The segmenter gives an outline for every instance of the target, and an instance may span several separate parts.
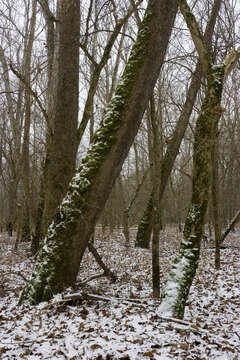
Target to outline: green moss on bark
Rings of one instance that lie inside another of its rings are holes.
[[[153,216],[152,217],[153,211],[153,201],[152,196],[151,196],[148,201],[144,214],[138,227],[138,229],[136,239],[135,246],[138,247],[145,249],[149,249],[150,247],[150,240],[152,231],[153,219],[152,220]]]
[[[193,174],[192,187],[192,197],[191,206],[185,223],[184,232],[184,237],[181,243],[179,253],[175,260],[162,294],[162,302],[159,308],[159,313],[161,314],[183,318],[184,312],[189,291],[197,269],[198,263],[205,216],[208,204],[211,176],[211,145],[213,140],[214,132],[213,131],[216,123],[219,119],[221,114],[218,110],[220,106],[224,76],[224,65],[210,67],[208,78],[208,91],[205,98],[200,115],[197,121],[196,126],[194,140]]]
[[[67,286],[73,285],[77,274],[68,274],[68,268],[63,264],[64,254],[70,253],[72,244],[72,237],[76,235],[78,222],[80,217],[84,217],[84,213],[87,206],[90,191],[96,175],[102,166],[107,155],[115,142],[118,135],[118,130],[122,124],[124,115],[127,110],[136,81],[139,75],[139,70],[147,55],[148,44],[151,34],[148,27],[148,24],[152,16],[151,6],[149,6],[138,34],[137,40],[133,48],[123,75],[112,100],[107,107],[102,126],[99,129],[94,136],[93,143],[87,154],[72,180],[67,193],[62,203],[59,207],[55,217],[40,248],[39,253],[32,276],[22,293],[20,303],[27,302],[33,304],[50,299],[52,295],[62,290]]]

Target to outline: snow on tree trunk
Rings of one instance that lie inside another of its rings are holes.
[[[181,243],[179,252],[174,262],[172,269],[169,274],[161,296],[162,301],[158,309],[159,315],[165,315],[183,318],[187,298],[197,269],[200,251],[201,240],[203,232],[204,220],[207,208],[212,175],[211,156],[212,142],[215,141],[216,131],[217,124],[221,115],[224,110],[221,106],[222,87],[225,79],[240,57],[240,48],[236,51],[234,48],[221,65],[212,65],[211,58],[211,54],[200,32],[197,22],[188,5],[186,0],[177,0],[181,11],[187,24],[199,56],[204,71],[207,76],[207,92],[196,125],[194,138],[193,159],[192,190],[192,199],[190,209],[185,223],[184,232],[184,237]]]
[[[158,309],[158,314],[183,318],[187,298],[197,269],[204,224],[204,220],[208,203],[211,180],[211,151],[213,130],[221,115],[222,109],[220,105],[225,64],[217,66],[212,66],[208,76],[208,90],[202,106],[201,112],[196,124],[194,140],[193,170],[192,187],[192,200],[190,209],[188,213],[184,229],[183,238],[178,255],[177,255],[163,290],[162,297],[162,301]]]
[[[65,287],[74,285],[78,273],[81,260],[96,222],[99,217],[115,181],[121,170],[122,165],[137,132],[148,101],[151,95],[162,64],[168,44],[177,9],[176,0],[150,0],[144,19],[139,29],[138,35],[122,77],[112,100],[106,109],[102,126],[96,132],[91,146],[71,182],[67,193],[58,209],[40,249],[32,275],[21,295],[20,303],[27,302],[32,304],[49,299],[56,293],[62,291]]]
[[[201,78],[203,74],[200,60],[198,62],[194,71],[189,88],[187,92],[186,99],[180,116],[178,120],[172,137],[172,141],[168,144],[165,154],[161,163],[160,172],[161,181],[160,179],[161,187],[159,194],[159,206],[161,206],[162,199],[174,164],[174,162],[178,154],[181,143],[190,118],[195,101],[199,90],[201,86]],[[153,211],[152,200],[153,194],[151,193],[143,216],[139,224],[136,240],[136,247],[149,248],[150,246],[150,240],[152,231],[153,217]],[[221,4],[221,0],[215,0],[209,20],[205,31],[204,38],[209,47],[211,46],[214,29],[219,10]]]

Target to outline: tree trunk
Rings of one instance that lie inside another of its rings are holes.
[[[122,221],[123,233],[125,240],[125,246],[128,247],[130,246],[130,242],[129,225],[129,220],[126,204],[126,202],[123,184],[121,174],[118,179],[119,189],[120,194],[121,198],[121,203]]]
[[[161,186],[159,194],[159,203],[161,204],[166,187],[176,158],[189,121],[198,92],[201,86],[202,73],[202,69],[200,61],[198,62],[192,76],[190,85],[188,89],[185,102],[180,116],[178,120],[173,134],[172,141],[168,144],[166,152],[162,160],[159,173]],[[136,240],[136,247],[149,248],[153,222],[153,207],[151,203],[154,195],[151,193],[143,216],[139,224]],[[215,23],[219,11],[221,0],[215,0],[212,12],[206,28],[204,37],[209,48],[211,45]]]
[[[214,130],[212,146],[211,152],[212,150],[211,158],[212,156],[212,175],[211,190],[212,208],[213,222],[214,226],[215,244],[215,267],[216,269],[220,269],[220,249],[221,231],[220,212],[219,205],[220,197],[218,185],[218,179],[219,181],[218,172],[218,138],[217,140],[218,127],[216,126]]]
[[[30,224],[31,220],[30,218],[31,214],[30,205],[30,169],[29,146],[30,127],[31,121],[31,95],[28,87],[26,87],[25,92],[25,114],[24,131],[22,149],[22,179],[24,196],[23,221],[22,241],[30,241]],[[31,82],[31,61],[33,44],[34,40],[36,19],[37,1],[33,0],[32,3],[32,15],[30,23],[29,36],[28,42],[26,47],[25,62],[25,79],[26,83],[30,86]]]
[[[153,226],[152,249],[152,276],[153,298],[160,298],[160,275],[159,252],[159,240],[161,225],[161,217],[159,199],[159,193],[161,185],[159,175],[162,156],[163,151],[162,144],[162,118],[161,109],[157,120],[157,115],[154,97],[153,95],[150,102],[151,110],[152,138],[153,138],[152,142],[153,146],[152,148],[153,154],[152,153],[153,165],[152,171],[153,189]]]
[[[106,110],[102,125],[95,134],[92,145],[71,182],[68,191],[59,208],[49,228],[44,241],[41,246],[34,270],[31,278],[23,291],[20,302],[26,301],[32,303],[48,300],[54,294],[74,284],[79,270],[79,266],[95,224],[99,217],[115,181],[121,170],[122,165],[139,127],[142,117],[160,71],[168,44],[177,9],[176,0],[150,0],[144,19],[139,30],[136,42],[132,50],[127,64],[114,96]]]
[[[223,233],[221,237],[220,244],[222,244],[224,240],[225,240],[227,236],[234,227],[240,220],[240,211],[239,209],[235,215],[234,215],[233,219],[232,219],[227,227]]]
[[[194,138],[193,159],[192,190],[192,200],[185,224],[184,231],[184,237],[181,243],[179,252],[175,260],[162,293],[162,300],[157,313],[181,318],[183,317],[187,298],[197,269],[199,258],[201,241],[204,227],[204,220],[208,204],[211,181],[211,155],[212,143],[215,139],[217,125],[220,117],[223,111],[221,104],[222,89],[224,80],[240,56],[240,51],[232,51],[222,64],[212,66],[211,55],[204,41],[195,18],[185,0],[178,0],[180,8],[190,31],[201,62],[204,70],[207,75],[207,81],[208,89],[201,110],[200,115],[197,120]]]
[[[139,224],[137,233],[136,237],[135,246],[144,249],[149,249],[150,247],[150,242],[152,231],[153,215],[152,217],[153,211],[153,192],[151,192],[151,195],[148,201],[142,218]],[[153,172],[152,167],[154,161],[153,157],[153,153],[152,146],[153,148],[152,140],[152,136],[151,131],[152,133],[151,124],[151,113],[149,107],[147,110],[147,122],[148,144],[148,154],[150,166],[150,178],[152,186],[154,182],[153,176]]]
[[[211,175],[211,153],[213,126],[218,120],[221,114],[217,111],[220,106],[222,87],[224,72],[224,65],[214,68],[213,66],[211,72],[208,76],[208,91],[202,106],[200,115],[197,121],[196,126],[194,140],[193,170],[192,189],[192,203],[188,213],[184,228],[184,237],[181,243],[179,253],[175,260],[162,293],[162,302],[159,308],[159,313],[180,318],[184,316],[185,305],[193,279],[195,275],[198,263],[200,251],[200,246],[203,233],[205,215],[207,208],[209,195]]]
[[[44,203],[42,233],[45,233],[50,222],[55,213],[57,206],[61,203],[75,169],[77,146],[78,99],[79,83],[79,49],[80,27],[80,5],[78,0],[59,0],[59,48],[55,50],[58,54],[56,90],[52,83],[51,87],[53,94],[49,94],[49,102],[52,128],[48,140],[48,151],[45,170],[46,174],[44,190]],[[52,82],[55,82],[54,76],[51,69]],[[50,103],[51,96],[54,99]],[[49,60],[52,61],[52,54]],[[56,101],[55,106],[52,102]]]

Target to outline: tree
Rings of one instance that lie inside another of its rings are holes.
[[[24,192],[24,216],[22,226],[22,240],[30,240],[30,233],[31,213],[30,198],[31,200],[30,191],[30,168],[29,145],[30,135],[31,113],[31,94],[29,90],[31,82],[31,63],[32,53],[35,31],[36,20],[37,6],[37,0],[32,0],[32,14],[30,22],[29,31],[29,36],[26,47],[25,62],[25,80],[29,87],[25,87],[25,114],[24,129],[22,149],[22,180]]]
[[[159,167],[159,176],[160,178],[158,184],[159,190],[157,190],[159,194],[159,207],[160,207],[168,181],[176,158],[178,154],[182,140],[184,136],[197,96],[201,86],[201,79],[203,75],[201,63],[199,60],[192,75],[191,81],[186,95],[186,99],[182,109],[180,117],[179,117],[175,127],[174,132],[169,142],[164,156]],[[149,198],[142,218],[139,224],[136,240],[136,246],[143,248],[150,248],[150,241],[153,225],[153,201],[154,193],[152,188],[152,190]],[[206,27],[204,38],[209,47],[211,46],[214,29],[220,6],[221,0],[215,0],[212,12]]]
[[[51,94],[55,100],[54,109],[51,121],[51,127],[48,142],[48,150],[46,168],[46,181],[44,188],[43,233],[45,233],[50,221],[63,197],[74,172],[76,159],[77,143],[78,104],[79,80],[79,50],[80,28],[80,5],[78,0],[59,0],[59,48],[54,50],[58,52],[56,94]]]
[[[160,165],[163,151],[162,146],[162,112],[160,107],[159,115],[157,112],[154,98],[154,94],[151,99],[150,106],[151,125],[152,131],[152,156],[153,164],[152,173],[153,193],[153,197],[152,201],[153,205],[153,226],[152,249],[152,275],[153,293],[153,297],[156,298],[160,297],[160,275],[159,252],[159,238],[161,226],[161,217],[159,200],[160,180],[158,175],[160,171]]]
[[[136,134],[148,101],[151,95],[162,64],[168,44],[177,9],[176,0],[150,0],[142,23],[139,29],[138,35],[127,64],[113,98],[107,107],[102,124],[94,135],[92,144],[71,182],[67,193],[58,209],[53,221],[49,227],[44,241],[41,246],[31,278],[23,291],[20,302],[26,301],[33,304],[51,298],[53,294],[61,291],[65,288],[74,284],[79,270],[79,266],[95,224],[101,212],[116,179],[120,172],[122,165]]]
[[[226,58],[223,62],[218,65],[213,65],[211,54],[200,32],[197,22],[186,1],[184,0],[178,0],[179,6],[189,29],[207,79],[207,90],[196,125],[194,138],[192,184],[192,198],[190,207],[184,227],[183,239],[180,245],[180,249],[175,259],[162,293],[162,300],[157,313],[181,318],[183,317],[187,298],[197,269],[204,224],[204,220],[207,208],[211,183],[211,160],[212,149],[216,134],[215,130],[222,113],[224,110],[221,106],[221,101],[223,84],[226,77],[240,56],[240,51],[233,50]]]

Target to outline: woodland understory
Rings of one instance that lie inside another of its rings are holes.
[[[240,360],[240,191],[240,11],[238,0],[124,0],[120,1],[110,0],[1,0],[0,5],[0,296],[0,360],[43,360],[47,359],[90,360],[145,359]]]
[[[93,278],[102,273],[102,269],[98,266],[90,252],[85,253],[76,287],[67,289],[63,294],[55,296],[52,300],[33,307],[25,305],[18,306],[19,295],[26,279],[30,276],[34,261],[33,257],[29,257],[30,249],[29,243],[20,243],[18,251],[14,250],[15,237],[9,238],[6,232],[0,234],[1,253],[0,266],[1,287],[0,292],[0,360],[26,359],[31,360],[57,360],[129,359],[134,360],[149,359],[228,360],[238,360],[240,355],[240,266],[239,245],[240,229],[236,227],[235,231],[229,234],[225,243],[225,249],[221,249],[222,261],[221,270],[214,269],[214,248],[207,246],[201,249],[201,257],[199,267],[191,289],[186,308],[184,320],[169,318],[161,318],[156,314],[159,301],[152,299],[151,272],[151,251],[133,247],[137,229],[131,227],[131,247],[126,247],[122,231],[116,228],[111,234],[108,228],[102,233],[101,227],[97,227],[95,245],[105,262],[117,276],[117,281],[113,283],[106,277]],[[160,232],[160,243],[161,285],[164,280],[178,249],[182,235],[176,227],[171,226]]]

